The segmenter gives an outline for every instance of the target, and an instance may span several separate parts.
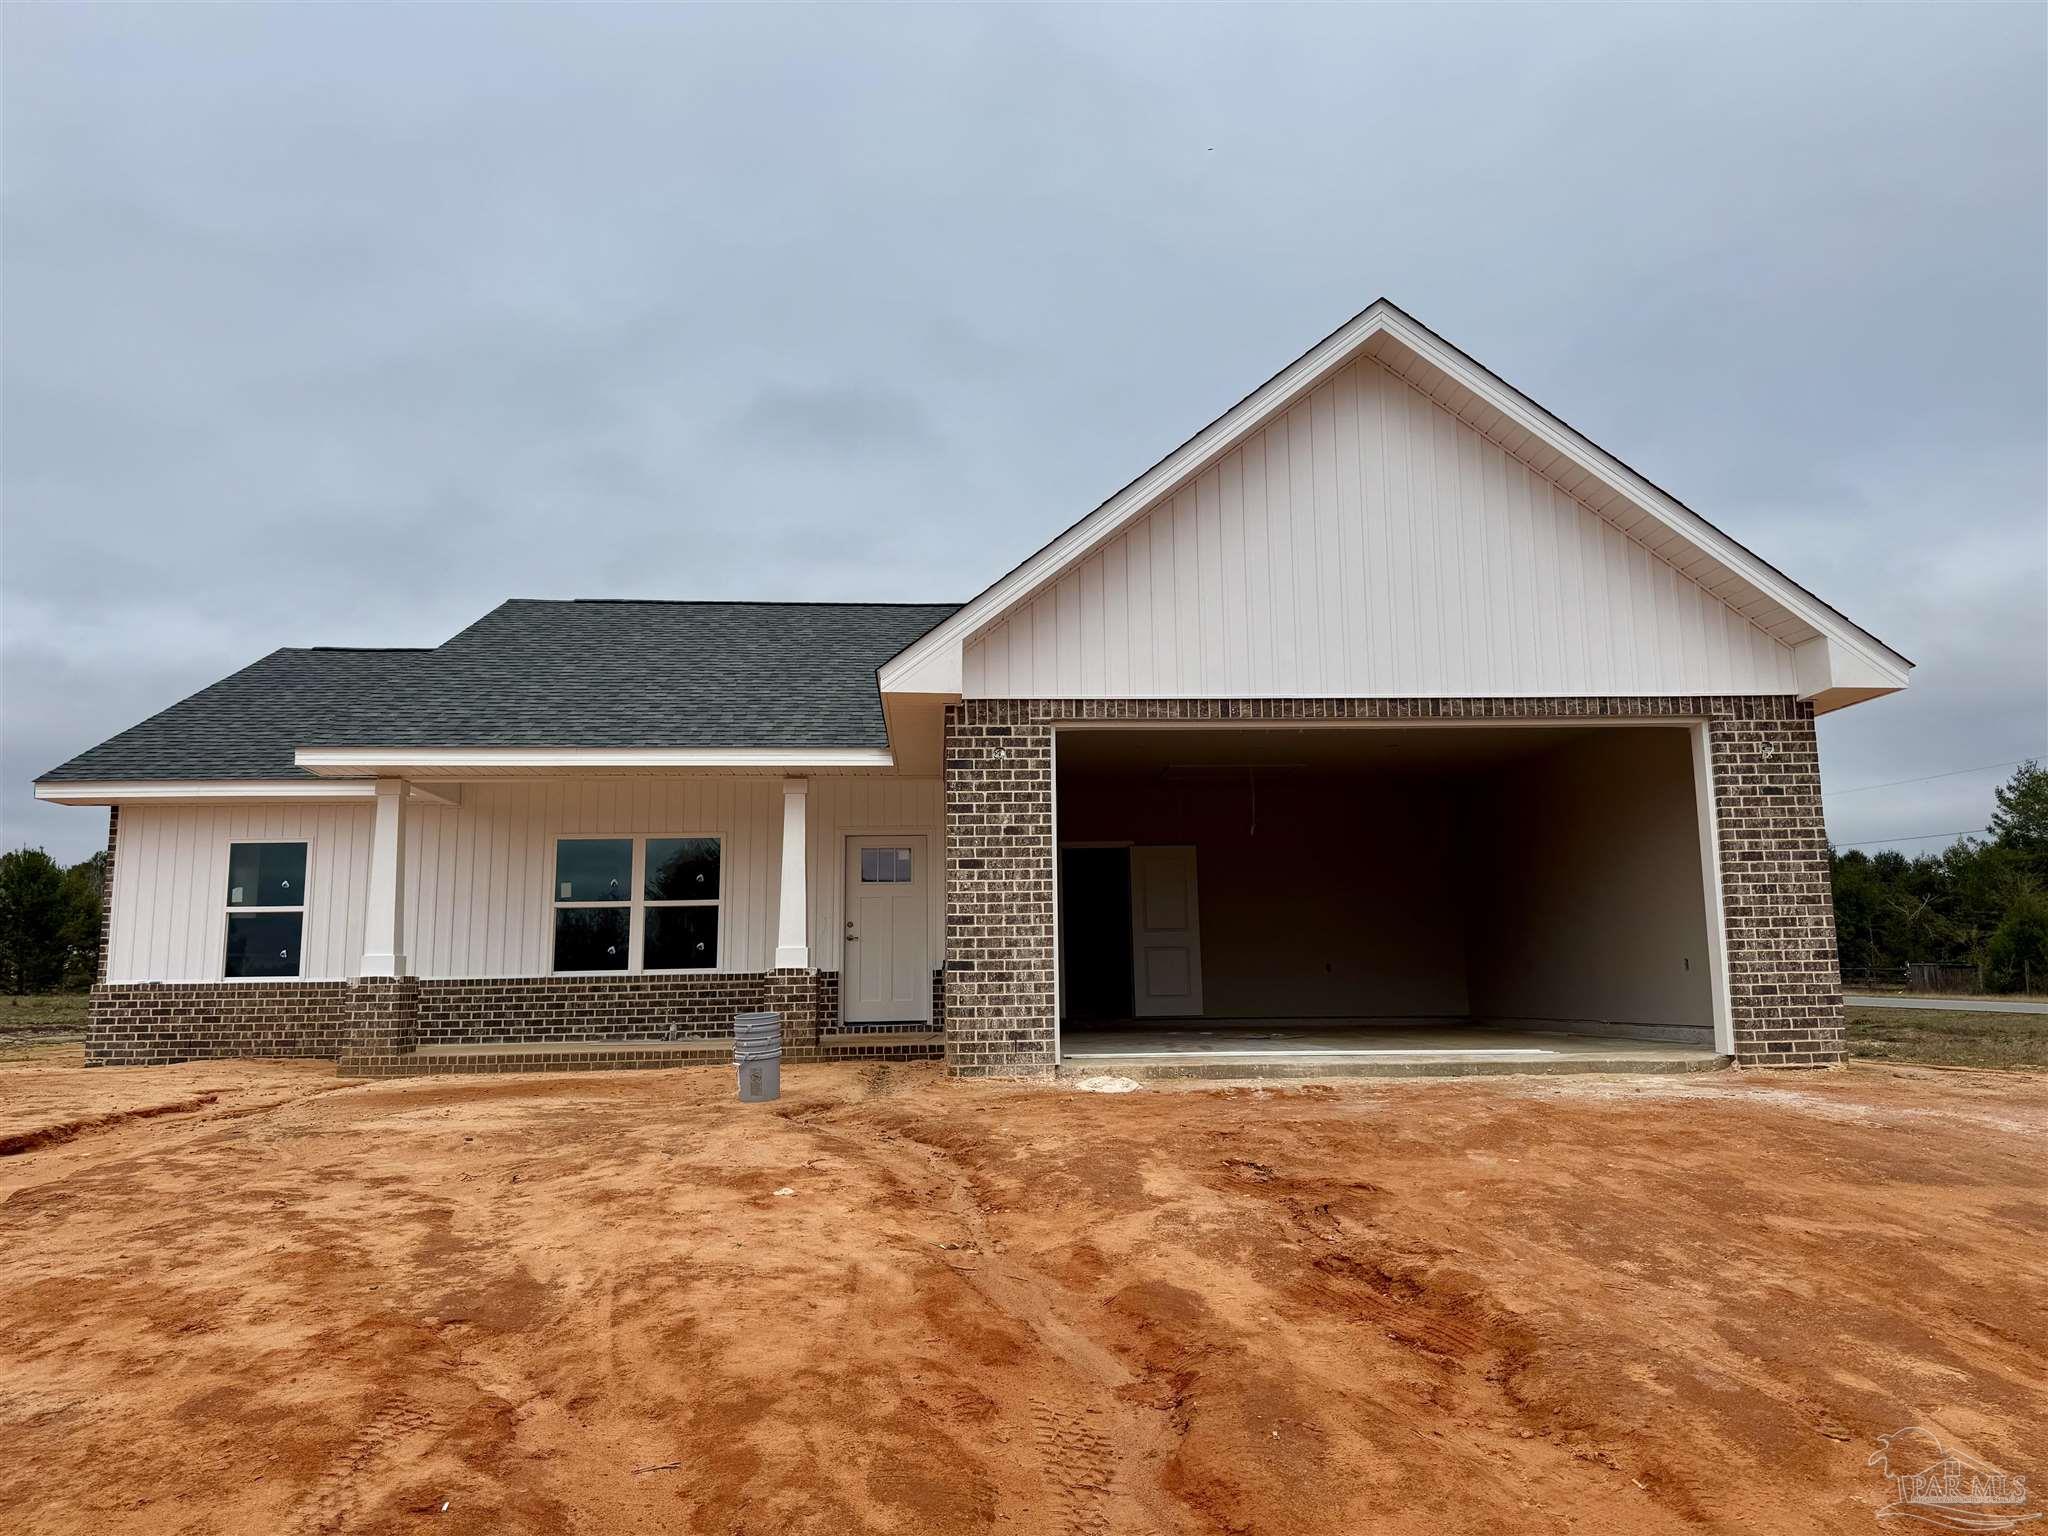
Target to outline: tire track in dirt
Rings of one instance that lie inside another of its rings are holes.
[[[438,1428],[432,1413],[401,1398],[386,1403],[319,1479],[282,1528],[284,1536],[316,1536],[345,1529],[362,1508],[362,1483],[389,1470],[408,1441],[424,1441]]]
[[[40,1126],[26,1131],[0,1135],[0,1157],[14,1156],[61,1144],[90,1133],[111,1130],[140,1121],[195,1112],[216,1104],[219,1093],[205,1093],[183,1099]]]
[[[976,1258],[975,1266],[946,1265],[1000,1319],[1026,1328],[1073,1382],[1073,1395],[1100,1407],[1089,1412],[1095,1424],[1038,1396],[1030,1402],[1022,1430],[1034,1448],[1048,1502],[1060,1511],[1063,1529],[1072,1536],[1097,1536],[1108,1531],[1165,1532],[1178,1528],[1171,1497],[1162,1488],[1160,1472],[1177,1448],[1181,1431],[1170,1414],[1142,1402],[1143,1374],[1064,1316],[1067,1295],[1057,1281],[1009,1258],[973,1188],[973,1176],[945,1151],[869,1118],[857,1133],[840,1129],[819,1117],[805,1117],[805,1128],[834,1143],[849,1160],[882,1163],[903,1182],[936,1187],[942,1194],[930,1204],[948,1212],[965,1232],[959,1250]]]

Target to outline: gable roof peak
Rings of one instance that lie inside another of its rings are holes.
[[[958,695],[964,644],[1161,503],[1205,468],[1355,361],[1369,358],[1541,474],[1567,476],[1560,486],[1599,517],[1657,524],[1662,541],[1674,536],[1696,550],[1746,600],[1763,605],[1798,644],[1816,640],[1827,657],[1839,653],[1867,687],[1859,697],[1904,686],[1912,662],[1414,318],[1389,298],[1380,296],[886,663],[879,674],[883,693]]]

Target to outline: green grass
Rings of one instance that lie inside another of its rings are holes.
[[[2048,1014],[2030,1014],[1859,1007],[1853,1004],[1846,1006],[1848,1052],[1852,1059],[1982,1068],[2048,1067]]]
[[[89,1000],[88,993],[79,992],[0,997],[0,1045],[82,1039],[86,1029]]]

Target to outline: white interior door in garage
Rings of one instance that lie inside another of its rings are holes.
[[[931,888],[925,837],[918,835],[851,836],[847,841],[844,958],[842,964],[842,1016],[846,1022],[901,1022],[930,1020],[931,989],[929,892]]]
[[[1199,905],[1196,874],[1196,849],[1192,846],[1138,846],[1131,849],[1134,1013],[1140,1017],[1191,1017],[1203,1014]]]

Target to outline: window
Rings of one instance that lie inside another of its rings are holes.
[[[717,965],[721,887],[721,843],[714,837],[568,838],[558,841],[555,880],[554,971],[561,972],[709,970]]]
[[[860,879],[862,884],[899,883],[912,883],[911,849],[904,848],[862,848],[861,853],[861,870]]]
[[[230,844],[224,975],[227,979],[296,977],[301,974],[301,946],[304,918],[307,845],[303,842],[252,842]]]

